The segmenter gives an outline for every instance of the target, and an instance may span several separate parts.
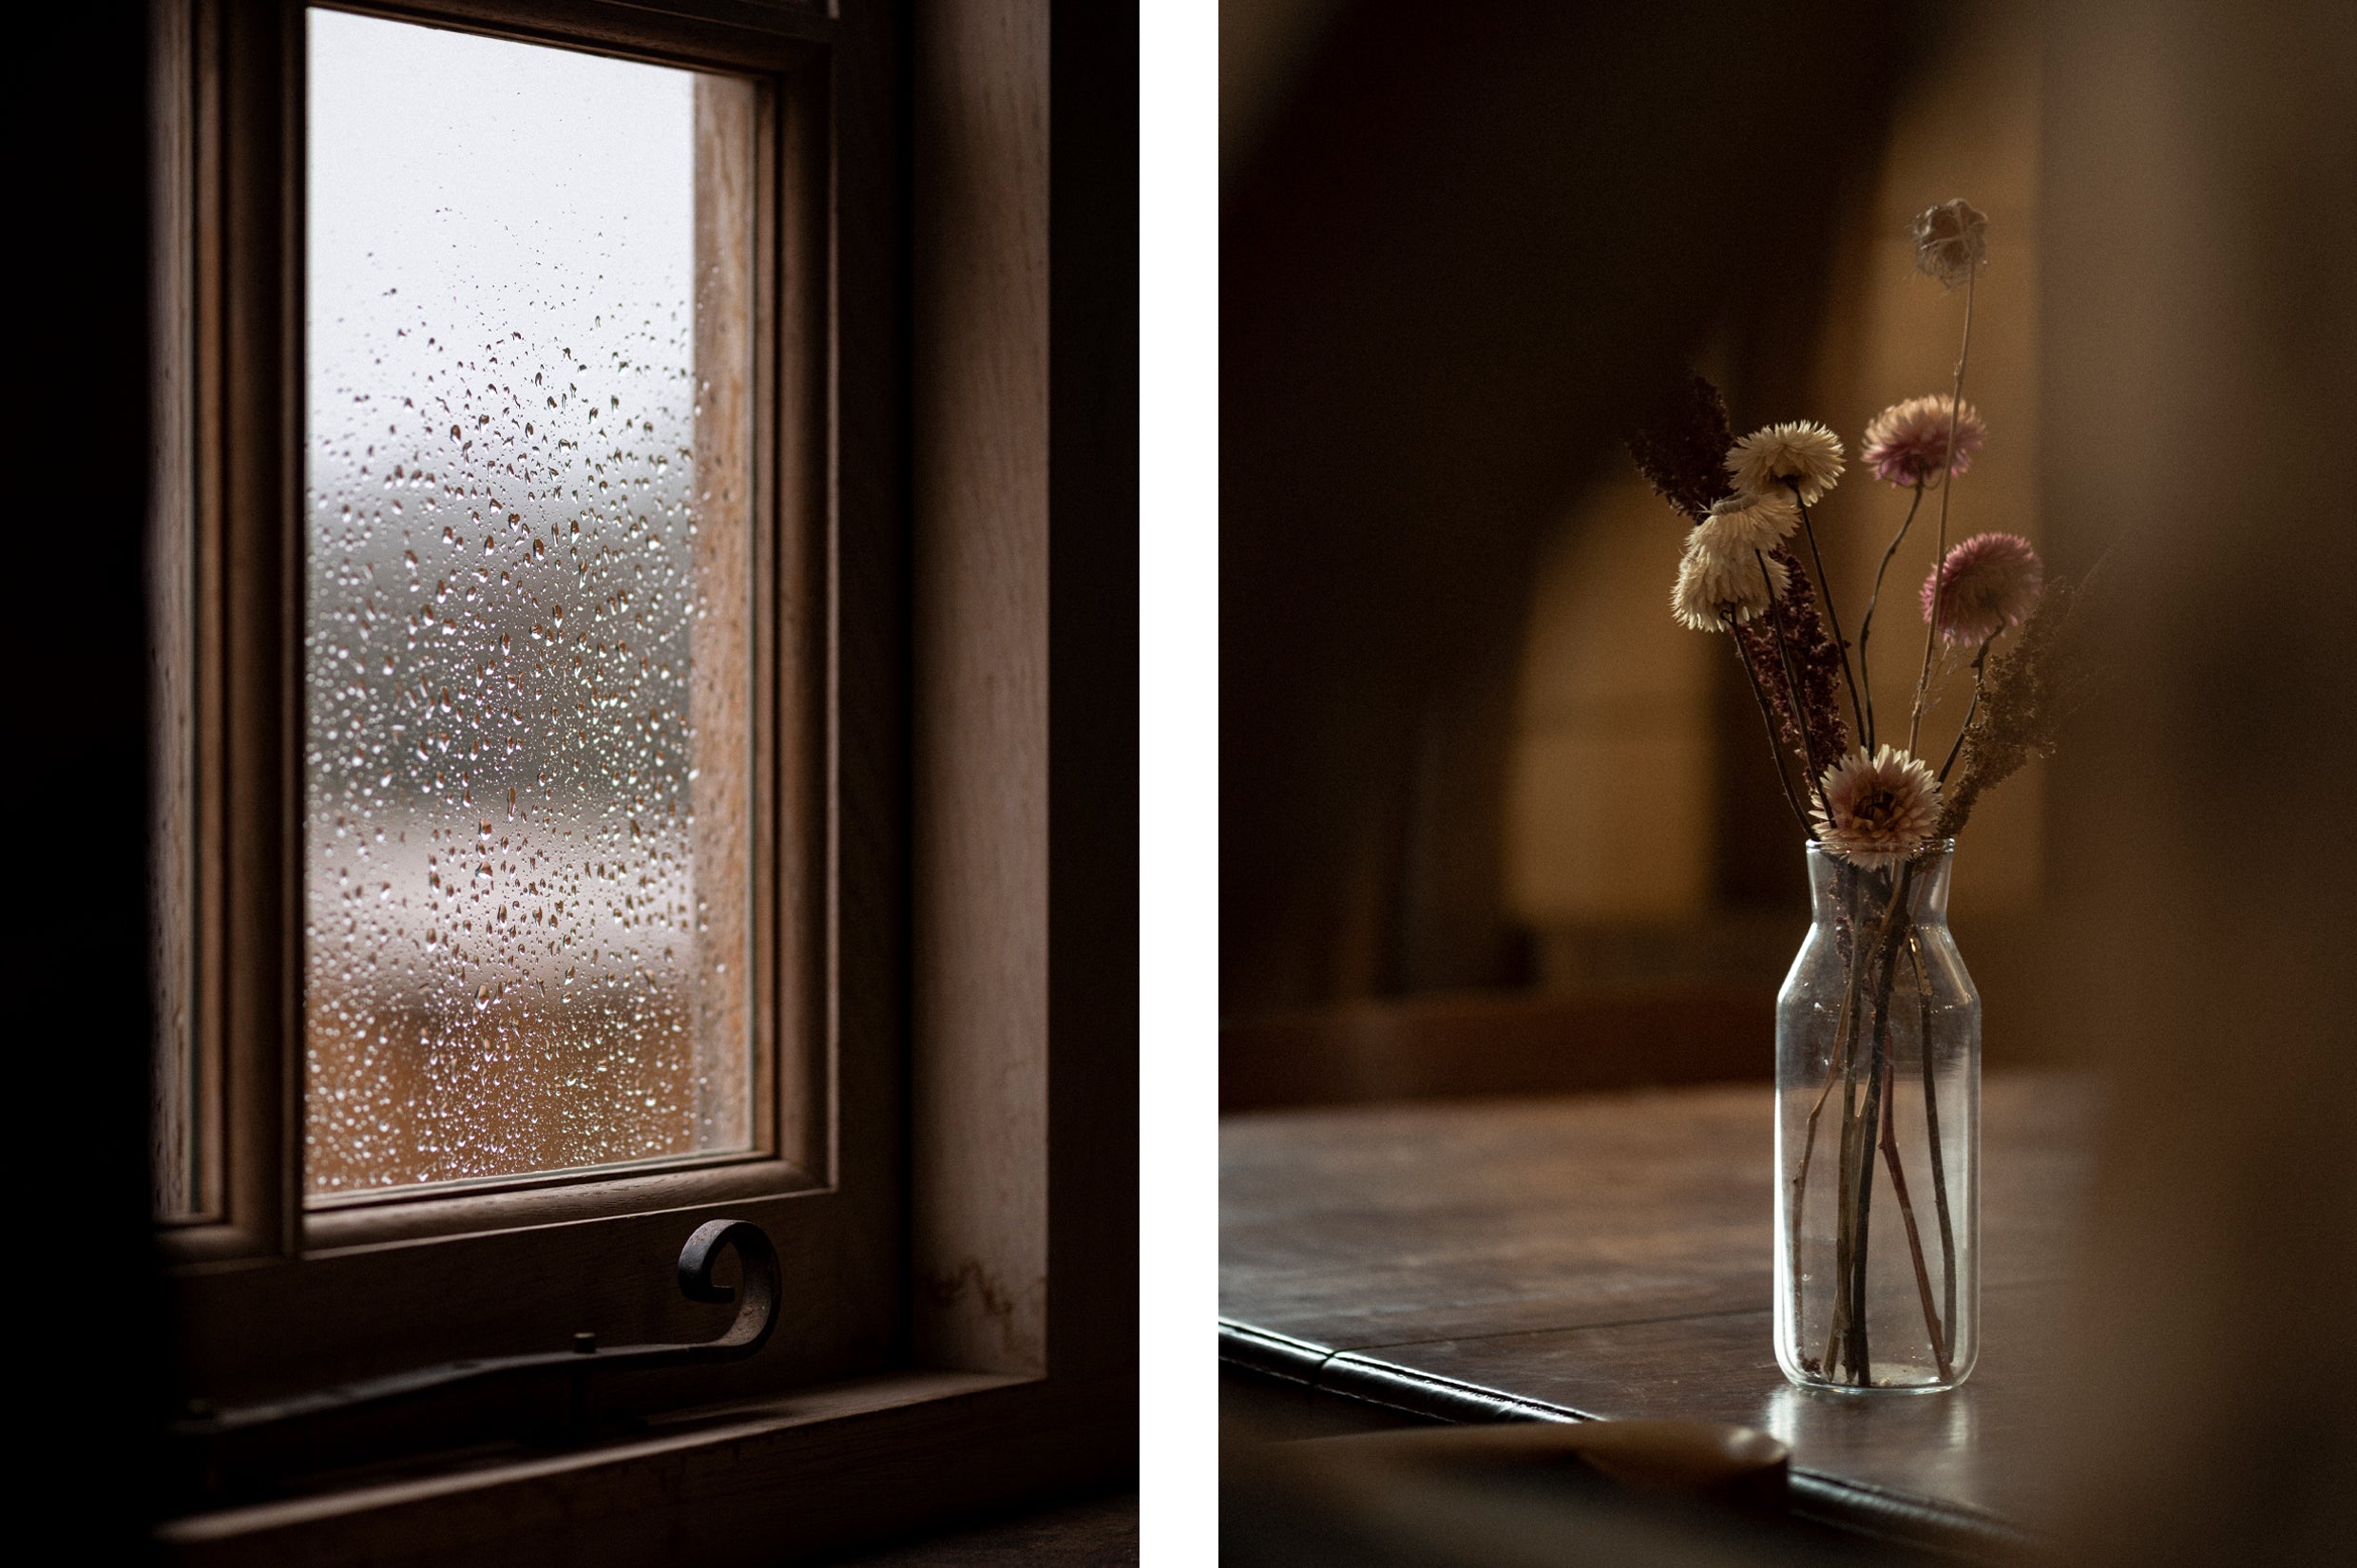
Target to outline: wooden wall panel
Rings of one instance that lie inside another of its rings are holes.
[[[911,151],[917,222],[911,310],[914,674],[911,1141],[914,1349],[929,1364],[979,1370],[1043,1371],[1045,1358],[1048,960],[1048,5],[1024,0],[998,6],[919,5],[913,33],[918,106]],[[980,1101],[996,1113],[977,1119],[960,1109]]]

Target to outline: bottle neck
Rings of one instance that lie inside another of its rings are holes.
[[[1814,916],[1818,922],[1850,922],[1880,919],[1895,906],[1909,925],[1924,927],[1945,925],[1953,840],[1926,848],[1910,858],[1863,864],[1810,844],[1807,853]]]

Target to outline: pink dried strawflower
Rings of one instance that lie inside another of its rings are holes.
[[[1914,851],[1928,838],[1940,813],[1940,786],[1929,767],[1910,755],[1883,744],[1870,757],[1861,749],[1825,769],[1819,783],[1819,803],[1811,813],[1823,847],[1868,868],[1885,865]]]
[[[1792,577],[1783,561],[1748,548],[1730,548],[1714,545],[1698,528],[1691,534],[1671,600],[1674,618],[1692,630],[1713,631],[1750,621],[1788,592]]]
[[[1837,435],[1818,423],[1803,421],[1773,425],[1736,440],[1725,457],[1725,466],[1739,493],[1751,495],[1786,494],[1797,484],[1801,503],[1813,506],[1837,481],[1844,468],[1844,451]]]
[[[2045,583],[2043,564],[2026,539],[2007,533],[1982,533],[1961,543],[1948,553],[1943,567],[1926,579],[1920,593],[1926,620],[1933,622],[1935,583],[1939,600],[1936,622],[1940,638],[1948,644],[1977,645],[2027,620],[2035,611]]]
[[[1907,399],[1884,410],[1867,427],[1862,460],[1882,480],[1895,487],[1936,484],[1943,473],[1949,470],[1948,448],[1952,411],[1955,436],[1953,472],[1964,472],[1987,437],[1985,424],[1968,401],[1960,406],[1951,394],[1936,394]]]
[[[1712,548],[1769,551],[1782,545],[1799,526],[1799,512],[1789,495],[1771,494],[1729,497],[1715,504],[1695,534],[1707,542]]]
[[[1927,209],[1915,220],[1911,230],[1916,244],[1916,269],[1941,281],[1949,290],[1964,284],[1985,261],[1987,218],[1959,198]]]

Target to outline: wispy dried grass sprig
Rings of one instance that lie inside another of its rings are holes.
[[[1980,794],[2012,775],[2029,761],[2054,753],[2060,728],[2100,682],[2101,671],[2090,663],[2080,640],[2087,599],[2100,570],[2100,564],[2075,582],[2058,577],[2047,582],[2041,602],[2008,651],[1988,658],[1983,692],[1964,730],[1954,784],[1947,789],[1935,836],[1953,836],[1964,828]]]
[[[1756,677],[1786,742],[1808,768],[1812,790],[1818,769],[1850,750],[1849,730],[1839,710],[1843,682],[1841,651],[1826,628],[1811,582],[1796,558],[1782,549],[1768,554],[1790,573],[1791,588],[1759,621],[1732,628],[1748,665]],[[1793,679],[1787,680],[1782,658],[1789,653],[1793,665]],[[1797,684],[1799,701],[1793,701],[1793,685]]]
[[[1781,790],[1804,836],[1813,842],[1816,836],[1814,826],[1794,790],[1778,745],[1778,721],[1771,699],[1761,681],[1758,669],[1739,639],[1731,638],[1730,641],[1765,721],[1771,749],[1770,755]]]
[[[1986,258],[1986,219],[1960,198],[1928,210],[1916,220],[1917,266],[1951,290],[1961,282],[1965,292],[1960,350],[1946,406],[1949,418],[1945,447],[1946,478],[1940,486],[1932,600],[1936,603],[1948,549],[1949,505],[1961,453],[1960,414],[1965,406],[1963,395],[1971,341],[1976,278]],[[1928,696],[1937,627],[1927,626],[1924,656],[1910,715],[1907,752],[1916,752]]]
[[[1696,373],[1640,414],[1625,440],[1639,471],[1664,500],[1697,525],[1704,520],[1715,503],[1733,493],[1722,461],[1734,437],[1723,395],[1711,381]]]

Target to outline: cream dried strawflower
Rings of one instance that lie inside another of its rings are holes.
[[[1820,780],[1819,802],[1811,813],[1822,847],[1868,868],[1885,866],[1910,853],[1927,840],[1940,813],[1940,786],[1931,770],[1918,758],[1885,744],[1869,757],[1861,748],[1826,769]]]
[[[1781,600],[1790,588],[1790,573],[1782,563],[1753,550],[1715,546],[1698,528],[1690,536],[1671,600],[1673,615],[1682,625],[1697,631],[1726,630],[1730,624],[1748,622],[1767,610],[1773,600]]]
[[[1770,550],[1781,545],[1799,526],[1799,512],[1789,495],[1773,494],[1730,496],[1715,504],[1696,532],[1703,536],[1710,547],[1724,550]]]
[[[1773,425],[1736,440],[1725,458],[1725,466],[1738,491],[1749,495],[1789,494],[1792,486],[1797,484],[1801,503],[1814,505],[1837,481],[1844,468],[1844,450],[1837,435],[1818,423],[1804,421]]]
[[[1926,621],[1933,623],[1935,583],[1938,595],[1937,633],[1945,643],[1972,645],[1984,642],[2006,629],[2025,622],[2034,612],[2044,588],[2043,564],[2028,541],[2013,534],[1992,532],[1975,535],[1951,549],[1942,568],[1926,578],[1920,594]]]
[[[1917,270],[1937,279],[1951,290],[1965,283],[1985,261],[1987,218],[1960,198],[1925,210],[1914,221],[1911,232],[1915,242]]]
[[[1986,426],[1969,401],[1960,405],[1950,393],[1909,398],[1886,409],[1868,425],[1861,459],[1882,480],[1900,488],[1919,484],[1935,485],[1943,473],[1949,470],[1948,447],[1952,412],[1955,443],[1953,472],[1967,471],[1972,458],[1986,441]]]

